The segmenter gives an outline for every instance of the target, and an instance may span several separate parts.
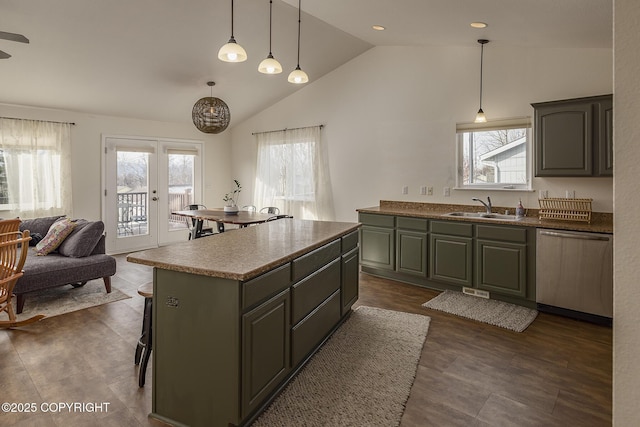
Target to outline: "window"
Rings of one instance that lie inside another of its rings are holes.
[[[288,214],[300,219],[333,220],[333,207],[328,169],[321,140],[320,127],[316,127],[257,133],[258,153],[254,199],[252,203],[259,208],[269,206],[279,207],[281,213]]]
[[[41,121],[1,118],[0,123],[0,208],[18,216],[31,217],[71,214],[70,143],[70,124]]]
[[[531,125],[529,119],[514,119],[477,124],[458,124],[457,129],[458,151],[458,188],[511,189],[530,189],[530,145]]]

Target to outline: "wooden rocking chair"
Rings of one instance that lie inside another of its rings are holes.
[[[0,233],[0,312],[6,311],[10,320],[6,321],[0,321],[0,328],[5,328],[18,327],[38,321],[45,317],[44,315],[37,315],[25,320],[17,321],[11,302],[13,296],[12,292],[15,285],[18,280],[23,274],[22,268],[23,268],[29,248],[28,243],[31,239],[29,231],[25,230],[24,232],[15,231],[11,232]]]

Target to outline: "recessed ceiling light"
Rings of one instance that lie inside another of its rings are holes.
[[[482,22],[472,22],[470,25],[471,27],[476,28],[486,28],[488,25],[486,23]]]
[[[373,25],[372,28],[377,31],[381,31],[385,30],[385,27],[380,25]]]

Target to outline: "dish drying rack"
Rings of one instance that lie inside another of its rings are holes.
[[[574,198],[544,198],[539,200],[540,207],[539,214],[539,219],[547,219],[573,221],[577,221],[591,223],[592,203],[593,199],[589,198],[578,199]]]

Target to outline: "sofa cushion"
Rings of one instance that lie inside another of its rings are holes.
[[[31,235],[37,233],[43,236],[47,234],[50,228],[56,220],[65,217],[63,216],[54,216],[50,217],[46,217],[31,219],[26,219],[21,222],[19,229],[21,231],[29,230]]]
[[[43,239],[37,244],[35,248],[37,255],[46,255],[56,249],[62,242],[73,230],[76,224],[67,218],[63,218],[53,223]]]
[[[75,220],[76,225],[72,231],[62,242],[58,247],[58,253],[65,256],[77,258],[84,257],[91,255],[104,231],[104,223],[101,221],[87,221],[83,219]]]

